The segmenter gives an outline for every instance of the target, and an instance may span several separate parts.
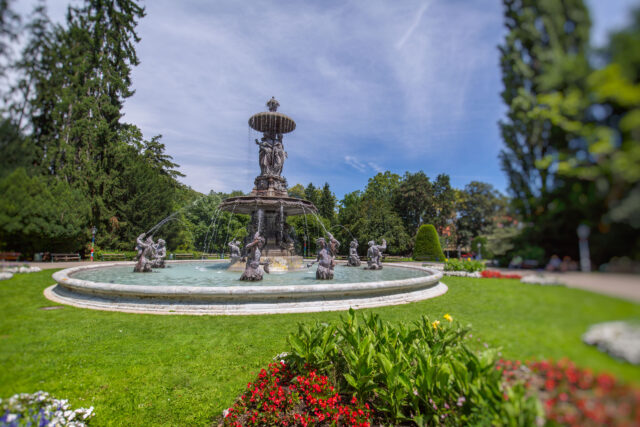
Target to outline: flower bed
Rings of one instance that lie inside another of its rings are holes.
[[[507,384],[524,383],[530,394],[535,395],[544,403],[545,415],[548,421],[557,424],[573,426],[608,425],[627,426],[640,425],[640,390],[632,388],[619,382],[613,377],[607,374],[594,375],[591,371],[577,368],[571,361],[563,360],[556,363],[548,361],[531,362],[526,364],[517,361],[499,360],[497,367],[502,372]]]
[[[83,427],[89,424],[90,420],[94,416],[93,407],[85,408],[72,409],[67,400],[63,400],[55,399],[45,392],[40,391],[33,394],[22,393],[14,395],[6,400],[0,399],[0,426],[22,426],[22,425]]]
[[[346,404],[325,376],[318,375],[312,370],[305,375],[295,375],[285,363],[285,361],[269,364],[268,370],[262,369],[256,381],[248,383],[246,391],[232,407],[225,411],[222,426],[275,425],[281,426],[330,424],[366,427],[370,426],[371,411],[367,403],[361,404],[354,395]]]
[[[439,320],[431,320],[425,316],[412,324],[391,325],[376,315],[357,315],[352,311],[338,324],[316,323],[312,326],[300,324],[298,332],[289,336],[290,351],[277,356],[285,358],[261,371],[256,381],[248,384],[247,390],[226,413],[222,425],[413,425],[544,425],[546,421],[551,425],[589,426],[594,425],[640,425],[640,391],[620,383],[608,374],[593,375],[590,371],[578,369],[570,361],[522,363],[518,361],[497,360],[497,350],[486,347],[472,352],[468,345],[469,329],[461,326],[448,313]]]
[[[505,274],[495,270],[485,270],[480,273],[482,278],[494,278],[515,279],[521,279],[522,277],[521,275],[515,274]]]

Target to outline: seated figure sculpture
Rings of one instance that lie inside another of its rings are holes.
[[[357,252],[358,245],[358,241],[354,238],[351,242],[350,244],[348,261],[347,265],[349,266],[353,266],[357,267],[361,265],[361,262]]]
[[[165,268],[166,248],[166,243],[163,239],[159,239],[156,244],[152,245],[152,259],[151,268]]]
[[[309,267],[315,263],[318,262],[318,267],[316,271],[316,279],[321,280],[329,280],[333,279],[334,273],[335,261],[333,256],[324,238],[318,238],[316,242],[318,249],[317,257],[315,261],[307,265]]]
[[[241,256],[240,247],[239,248],[240,243],[238,240],[234,239],[228,243],[228,245],[230,249],[230,257],[231,263],[232,265],[241,260]]]
[[[247,258],[245,270],[239,280],[248,281],[259,281],[263,279],[263,271],[269,274],[269,262],[260,262],[261,254],[261,250],[264,246],[266,242],[265,238],[261,236],[259,232],[256,232],[254,236],[253,241],[246,245],[245,249],[247,252]],[[260,267],[264,265],[264,270]]]
[[[370,270],[375,270],[382,269],[382,253],[387,247],[385,239],[382,239],[382,245],[376,245],[374,240],[368,243],[369,247],[367,254],[368,258],[367,262],[368,266],[364,268]]]
[[[147,236],[146,233],[143,233],[137,237],[136,242],[136,250],[138,251],[136,257],[136,264],[134,268],[134,272],[151,272],[152,268],[153,248],[154,244],[152,236]]]

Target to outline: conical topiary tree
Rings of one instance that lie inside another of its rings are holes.
[[[445,257],[440,244],[439,238],[434,226],[430,224],[421,225],[416,236],[413,257],[415,260],[426,261],[444,261]]]

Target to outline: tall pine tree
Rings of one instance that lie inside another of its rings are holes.
[[[39,69],[25,69],[25,74],[33,73],[32,77],[35,82],[35,95],[31,102],[31,120],[35,142],[41,153],[43,170],[76,188],[80,188],[91,200],[92,224],[106,226],[107,222],[115,213],[113,209],[116,178],[122,166],[116,162],[118,147],[123,141],[125,124],[121,123],[123,101],[134,93],[131,88],[131,68],[139,63],[134,44],[140,41],[135,29],[139,19],[144,16],[144,9],[133,0],[86,0],[82,6],[68,8],[66,27],[58,26],[54,28],[51,39],[42,50]]]

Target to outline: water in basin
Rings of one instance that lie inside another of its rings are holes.
[[[336,266],[333,280],[316,280],[315,275],[316,266],[304,270],[279,274],[265,274],[263,280],[259,282],[252,282],[240,281],[238,273],[227,271],[229,263],[193,262],[170,264],[164,269],[156,269],[150,273],[133,273],[132,266],[115,266],[79,271],[71,275],[72,278],[104,283],[114,283],[126,285],[167,286],[196,286],[209,287],[232,286],[264,286],[330,284],[368,282],[408,279],[426,276],[430,273],[421,270],[386,266],[381,270],[365,270],[353,267]]]

